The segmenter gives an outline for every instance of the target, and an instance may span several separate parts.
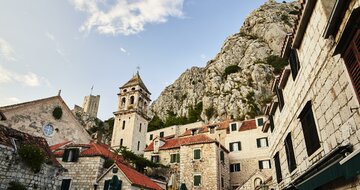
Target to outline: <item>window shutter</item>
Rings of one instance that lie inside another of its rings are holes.
[[[230,152],[234,151],[233,150],[233,146],[231,145],[234,143],[229,143]]]
[[[177,163],[180,163],[180,154],[178,154],[180,153],[176,154],[176,157]]]
[[[234,165],[232,164],[230,164],[230,172],[234,172]]]
[[[287,159],[289,172],[291,173],[292,171],[296,169],[296,162],[294,153],[293,148],[291,136],[291,133],[289,133],[286,138],[285,141],[285,147]]]
[[[281,166],[280,165],[279,152],[278,152],[274,155],[274,159],[276,172],[277,183],[280,183],[282,180]]]
[[[257,142],[257,146],[258,148],[262,146],[261,145],[260,139],[256,139]]]
[[[267,148],[269,146],[268,142],[268,138],[267,137],[265,138],[266,144]]]
[[[311,107],[311,101],[307,102],[299,116],[301,123],[304,135],[305,142],[307,150],[308,156],[312,155],[319,147],[320,149],[320,143],[314,118],[313,113]]]
[[[104,185],[104,190],[109,190],[110,189],[109,185],[110,187],[110,181],[112,180],[105,180]]]
[[[195,149],[194,152],[194,159],[200,159],[201,158],[200,154],[200,150],[199,149]]]
[[[263,169],[263,166],[262,161],[258,161],[259,167],[259,169]]]
[[[238,143],[238,148],[240,152],[241,149],[241,142],[236,142]]]
[[[69,149],[65,149],[64,152],[62,160],[63,162],[67,162],[67,159],[69,155],[69,151],[71,151]]]
[[[222,151],[220,151],[220,159],[223,163],[224,161],[224,152]]]
[[[281,89],[276,86],[276,92],[278,99],[280,112],[283,108],[284,106],[284,100],[283,96],[282,89]]]
[[[274,128],[273,116],[271,115],[269,115],[270,125],[270,131],[273,132]]]
[[[194,178],[194,186],[199,186],[201,183],[201,176],[199,175],[195,175]]]
[[[74,153],[73,160],[71,161],[76,162],[77,162],[79,157],[80,150],[77,148],[75,149],[71,150],[75,152],[72,153]]]
[[[351,41],[349,46],[345,53],[344,60],[354,88],[358,100],[360,103],[360,29],[358,29],[357,32],[354,37]]]
[[[300,68],[300,66],[297,53],[295,49],[292,49],[290,53],[289,60],[292,74],[293,80],[295,80],[297,75]]]

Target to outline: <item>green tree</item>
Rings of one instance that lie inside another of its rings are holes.
[[[148,126],[148,130],[149,132],[155,130],[160,129],[164,127],[164,123],[160,118],[159,116],[155,115],[154,116],[150,122],[149,122]]]

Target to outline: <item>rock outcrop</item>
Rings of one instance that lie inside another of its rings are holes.
[[[275,55],[279,55],[285,38],[287,33],[291,32],[294,21],[297,17],[298,4],[296,2],[288,3],[280,3],[270,0],[251,13],[245,21],[239,32],[227,38],[224,43],[220,51],[213,60],[209,60],[205,68],[194,67],[187,70],[172,84],[167,87],[153,103],[150,107],[150,115],[157,115],[164,120],[167,116],[168,110],[179,116],[187,116],[189,107],[193,106],[200,102],[204,103],[201,117],[206,121],[217,121],[231,118],[240,120],[261,114],[261,107],[269,101],[273,95],[270,89],[271,82],[274,78],[276,71],[273,66],[277,67],[278,62],[270,63],[271,58],[279,59]]]

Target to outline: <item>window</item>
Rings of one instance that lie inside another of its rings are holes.
[[[62,182],[61,186],[61,190],[69,190],[70,188],[71,183],[71,179],[63,179]]]
[[[125,128],[125,121],[124,119],[122,126],[122,130],[126,129]]]
[[[120,147],[124,146],[123,145],[123,139],[120,139]]]
[[[201,175],[194,175],[194,186],[200,186],[201,184]]]
[[[150,140],[154,139],[153,138],[153,134],[150,134]]]
[[[297,53],[295,49],[291,49],[289,57],[289,61],[291,69],[293,80],[295,80],[297,75],[300,68],[300,65]]]
[[[151,161],[155,163],[158,163],[160,160],[159,155],[152,155],[151,157]]]
[[[104,185],[104,190],[110,190],[110,184],[111,180],[105,180]]]
[[[270,131],[273,132],[274,128],[273,116],[271,115],[269,115],[270,125]]]
[[[276,84],[275,89],[275,91],[278,99],[278,103],[280,111],[282,111],[283,108],[285,103],[284,101],[282,89],[280,89]]]
[[[140,141],[138,141],[137,146],[137,151],[141,150],[140,149]]]
[[[194,151],[194,159],[196,160],[201,158],[201,150],[199,149],[194,149],[193,153]]]
[[[174,154],[170,154],[170,163],[180,163],[180,154],[178,153]]]
[[[255,121],[257,121],[257,126],[259,127],[263,126],[264,123],[263,118],[259,118]]]
[[[353,38],[350,42],[348,48],[345,52],[344,58],[345,64],[352,82],[353,86],[359,102],[360,102],[360,29],[357,29],[357,31]]]
[[[210,134],[214,134],[215,132],[215,126],[209,126],[209,128]]]
[[[139,129],[139,133],[140,131],[141,133],[142,123],[140,123]]]
[[[236,151],[240,151],[241,149],[241,142],[231,142],[233,143],[229,143],[230,152]]]
[[[241,171],[240,167],[240,163],[236,163],[234,164],[230,164],[230,172],[237,172]]]
[[[71,149],[65,149],[63,156],[63,157],[62,161],[67,162],[76,162],[78,160],[79,154],[79,149],[77,148],[73,148]]]
[[[279,152],[278,152],[274,155],[273,159],[274,158],[276,173],[277,183],[280,183],[282,180],[282,176],[280,163]]]
[[[313,113],[311,106],[311,101],[308,101],[301,112],[299,116],[299,118],[301,122],[303,132],[308,156],[312,155],[316,150],[320,148],[320,143],[316,126],[314,118]]]
[[[134,96],[131,96],[130,99],[130,104],[134,104]]]
[[[259,160],[258,164],[259,162],[259,169],[267,169],[271,168],[271,165],[270,160]]]
[[[221,177],[221,187],[224,187],[224,179],[225,178]]]
[[[237,131],[237,124],[236,123],[232,123],[231,126],[231,131]]]
[[[285,141],[285,147],[287,160],[289,172],[291,173],[295,168],[296,170],[296,162],[294,154],[293,146],[292,144],[291,133],[289,133],[286,138]]]
[[[122,102],[121,105],[124,106],[126,102],[126,98],[125,97],[121,99],[123,100],[120,102]]]
[[[164,137],[164,132],[160,132],[160,137]]]
[[[225,158],[224,153],[225,152],[221,150],[220,153],[220,160],[223,164],[225,160],[224,156]]]
[[[268,147],[268,141],[267,137],[263,137],[265,138],[260,138],[256,139],[257,143],[257,147],[259,148]]]

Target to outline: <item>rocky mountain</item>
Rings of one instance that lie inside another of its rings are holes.
[[[288,63],[279,57],[283,42],[286,36],[292,29],[298,13],[297,9],[299,6],[297,2],[285,3],[278,3],[272,0],[270,0],[251,13],[245,20],[243,25],[238,33],[232,35],[226,39],[220,51],[212,60],[208,61],[204,68],[194,67],[187,70],[172,84],[166,87],[158,98],[150,107],[150,115],[157,115],[164,121],[170,112],[178,116],[188,116],[189,108],[194,106],[202,102],[202,106],[201,118],[206,121],[217,121],[230,118],[239,119],[252,118],[261,113],[261,109],[273,96],[270,87],[275,75]]]

